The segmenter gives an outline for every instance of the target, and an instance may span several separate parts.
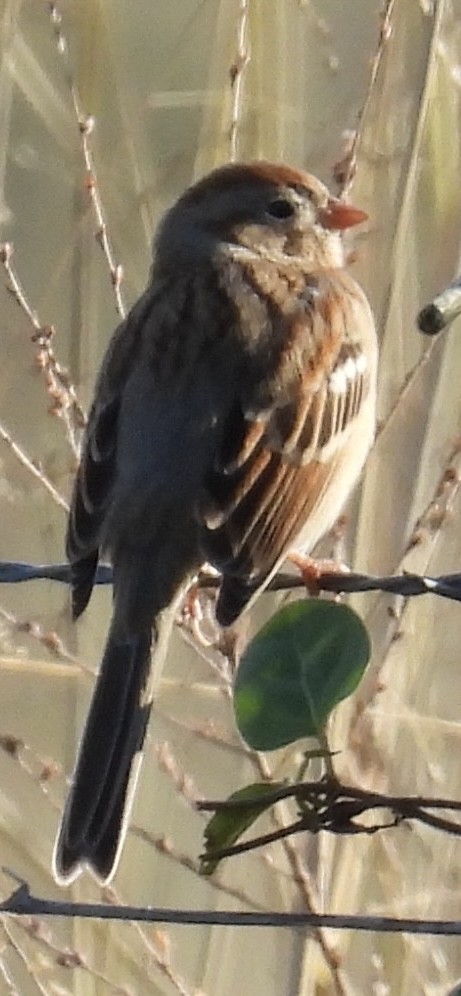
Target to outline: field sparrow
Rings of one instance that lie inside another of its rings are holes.
[[[206,560],[223,574],[216,612],[218,622],[228,627],[266,585],[293,543],[308,552],[332,525],[361,470],[374,434],[377,350],[374,322],[364,293],[346,271],[340,232],[365,220],[365,213],[331,196],[323,184],[310,175],[284,165],[257,162],[220,167],[185,192],[163,218],[156,237],[154,260],[147,290],[114,333],[99,373],[72,498],[66,546],[72,572],[73,616],[78,618],[90,598],[99,555],[109,555],[114,569],[113,612],[103,658],[55,848],[54,869],[58,882],[69,883],[85,866],[103,883],[113,874],[121,848],[152,701],[178,601],[187,583]]]

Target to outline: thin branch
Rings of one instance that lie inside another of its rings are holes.
[[[284,785],[266,793],[261,797],[240,799],[216,800],[204,800],[197,803],[197,808],[201,811],[219,812],[223,811],[238,812],[253,809],[262,802],[271,805],[289,798],[294,798],[298,803],[323,804],[325,800],[336,805],[338,800],[356,802],[358,806],[354,815],[367,809],[385,808],[400,811],[404,818],[425,808],[438,809],[448,809],[461,812],[461,801],[439,797],[421,796],[397,796],[379,793],[353,786],[346,786],[331,778]]]
[[[229,131],[230,153],[230,161],[236,161],[239,157],[238,129],[241,124],[244,92],[244,79],[245,71],[250,60],[250,54],[248,38],[249,4],[249,0],[240,0],[239,5],[237,27],[237,49],[235,58],[230,68],[229,73],[232,96],[231,121]]]
[[[392,33],[392,22],[395,0],[387,0],[381,17],[381,27],[377,49],[371,64],[367,93],[360,112],[359,123],[352,141],[345,161],[337,165],[335,173],[342,197],[347,194],[354,178],[356,172],[357,154],[362,137],[361,129],[372,102],[374,96],[378,72],[386,51],[386,47]]]
[[[51,345],[55,330],[50,326],[42,324],[35,310],[30,305],[17,273],[11,262],[14,250],[11,243],[2,243],[0,247],[0,263],[3,267],[7,277],[7,289],[28,320],[33,329],[32,342],[36,343],[38,348],[36,356],[38,365],[44,376],[47,392],[52,402],[49,413],[61,418],[65,425],[70,443],[75,454],[78,454],[80,433],[86,423],[86,418],[67,370],[57,360]]]
[[[458,494],[461,482],[461,463],[460,459],[461,451],[461,442],[459,436],[453,440],[445,466],[439,476],[433,493],[425,508],[419,517],[408,541],[405,553],[419,545],[429,536],[433,538],[438,535],[443,524],[450,514]]]
[[[39,643],[58,661],[74,665],[83,673],[88,675],[94,679],[94,673],[73,655],[72,655],[56,632],[52,630],[46,630],[41,624],[34,620],[20,618],[11,612],[0,606],[0,618],[10,627],[11,631],[17,634],[24,634],[35,640]]]
[[[125,318],[126,310],[121,289],[123,277],[123,268],[115,259],[109,235],[101,196],[98,183],[91,143],[91,136],[94,130],[95,122],[93,116],[87,116],[82,109],[79,92],[75,80],[69,56],[69,48],[66,37],[62,28],[62,17],[57,3],[52,0],[49,5],[51,23],[55,35],[58,53],[61,59],[75,114],[81,139],[82,154],[86,173],[86,185],[97,222],[96,239],[104,254],[109,270],[112,288],[114,292],[116,309],[121,318]]]
[[[62,768],[55,762],[49,759],[41,757],[21,738],[14,734],[0,732],[0,749],[19,765],[22,771],[38,785],[54,809],[61,811],[61,806],[56,803],[49,790],[50,783],[58,774],[62,774]]]
[[[39,976],[41,973],[37,966],[33,964],[32,960],[28,954],[23,948],[14,935],[12,928],[13,924],[4,917],[2,919],[2,926],[10,946],[15,953],[17,957],[24,967],[29,977],[33,979],[38,992],[43,996],[47,996],[47,992]]]
[[[400,406],[409,397],[418,377],[431,358],[435,345],[435,340],[431,340],[421,354],[418,359],[407,373],[399,387],[397,394],[393,402],[384,419],[378,425],[372,449],[375,447],[382,433],[387,430],[396,414],[401,410]]]
[[[175,949],[170,934],[164,930],[160,931],[144,931],[137,921],[132,921],[130,925],[137,935],[150,962],[143,956],[143,963],[147,977],[151,978],[154,970],[164,976],[168,981],[181,996],[199,996],[185,981],[177,971],[171,957]],[[102,892],[102,898],[120,907],[121,903],[120,896],[112,886],[106,886]],[[124,945],[126,954],[130,951],[131,958],[133,957],[132,948],[128,941],[128,946]],[[205,996],[205,991],[200,990],[200,996]]]
[[[55,502],[68,513],[69,507],[67,502],[54,486],[42,469],[36,465],[20,446],[15,442],[6,428],[0,422],[0,438],[8,447],[20,464],[31,474],[36,478],[52,497]]]
[[[142,827],[133,824],[130,828],[130,834],[145,842],[150,847],[171,861],[195,875],[201,877],[199,862],[184,852],[179,851],[171,839],[165,835],[156,835]],[[218,892],[241,903],[263,911],[265,907],[262,903],[254,899],[243,889],[234,886],[214,876],[209,882]]]
[[[400,824],[404,821],[418,821],[433,828],[461,837],[461,823],[434,814],[431,810],[437,809],[461,811],[461,803],[455,800],[415,796],[398,797],[379,793],[341,784],[335,777],[326,776],[315,781],[302,782],[276,788],[263,796],[248,797],[244,800],[205,801],[197,804],[198,809],[217,813],[233,813],[236,820],[233,832],[239,831],[239,815],[256,808],[255,820],[262,802],[265,809],[278,802],[290,798],[297,803],[298,817],[296,821],[273,832],[258,836],[243,842],[219,847],[213,834],[213,844],[208,837],[205,851],[201,856],[202,865],[206,868],[209,863],[213,867],[220,861],[276,842],[301,832],[315,834],[322,831],[338,835],[370,835]],[[392,819],[373,823],[363,823],[359,819],[374,810],[388,810],[392,815]],[[224,845],[228,838],[228,830],[224,829],[221,841]]]
[[[7,940],[2,945],[0,951],[0,976],[3,980],[5,984],[5,996],[22,996],[18,988],[17,988],[11,975],[9,969],[5,963],[4,956],[8,947],[12,947],[9,937],[7,935]]]
[[[19,923],[25,933],[33,940],[35,944],[45,950],[54,965],[72,971],[77,968],[92,978],[96,984],[100,983],[114,996],[130,996],[129,991],[126,987],[118,985],[115,981],[101,971],[90,965],[87,959],[75,948],[64,947],[55,943],[49,930],[42,921],[35,917],[25,919]],[[44,996],[47,996],[48,989],[43,988]]]
[[[318,893],[313,881],[313,876],[306,864],[304,856],[294,842],[292,836],[288,835],[281,842],[285,858],[289,866],[294,882],[298,885],[300,900],[310,916],[318,915],[318,908],[320,904]],[[326,964],[330,970],[332,985],[337,996],[346,996],[346,990],[344,980],[344,972],[336,948],[335,941],[326,935],[322,928],[322,924],[313,925],[312,936],[319,946]],[[272,768],[267,755],[254,751],[248,751],[248,756],[252,758],[256,767],[264,781],[270,783],[274,777]],[[284,807],[270,809],[268,814],[277,831],[283,831],[287,824],[288,814]]]

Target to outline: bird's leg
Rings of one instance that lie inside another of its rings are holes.
[[[311,597],[318,597],[322,589],[322,579],[325,575],[350,573],[350,568],[346,565],[330,559],[315,559],[295,551],[291,551],[287,556],[287,560],[296,567],[299,572],[308,592]]]

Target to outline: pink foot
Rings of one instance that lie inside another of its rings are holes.
[[[346,565],[330,559],[315,559],[296,552],[292,552],[287,555],[287,560],[295,566],[298,570],[309,594],[314,597],[317,597],[322,589],[321,581],[325,575],[350,573],[350,569]]]

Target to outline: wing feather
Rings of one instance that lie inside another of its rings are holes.
[[[225,573],[218,606],[218,618],[227,624],[232,621],[256,588],[261,586],[318,507],[333,479],[338,460],[368,394],[371,371],[363,347],[361,332],[355,325],[362,301],[360,292],[355,293],[358,300],[349,301],[340,282],[325,282],[324,293],[329,302],[319,307],[318,295],[304,311],[303,322],[297,319],[297,340],[290,343],[293,362],[284,368],[297,372],[290,383],[283,380],[283,364],[279,369],[279,377],[265,388],[258,385],[259,396],[264,399],[264,410],[259,413],[256,405],[246,404],[240,413],[239,458],[227,464],[218,460],[217,469],[207,482],[206,500],[215,510],[214,518],[204,516],[203,546],[206,557]],[[317,377],[320,343],[323,350],[326,342],[330,348],[331,361],[323,364],[324,378]],[[236,417],[234,411],[229,431],[235,432]],[[266,404],[271,392],[274,400],[271,411]],[[330,326],[339,320],[339,334]],[[366,305],[362,320],[370,321]],[[230,451],[224,435],[224,450]]]
[[[116,466],[117,432],[122,391],[128,374],[134,351],[138,348],[140,338],[136,333],[142,326],[152,306],[152,292],[150,288],[135,306],[126,320],[122,322],[113,335],[95,390],[95,400],[90,412],[83,442],[80,461],[73,488],[66,537],[66,551],[71,570],[73,615],[76,619],[86,607],[94,584],[94,577],[104,536],[104,526],[108,509],[110,505]]]

